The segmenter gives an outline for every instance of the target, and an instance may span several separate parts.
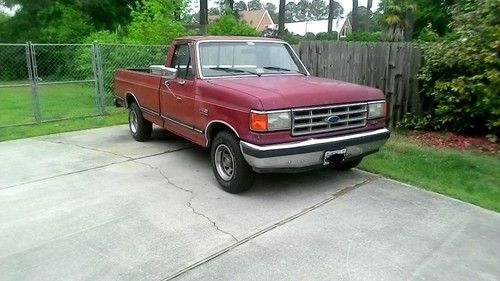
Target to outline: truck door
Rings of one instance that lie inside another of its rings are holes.
[[[177,78],[173,80],[162,79],[160,90],[160,104],[162,116],[165,123],[165,127],[169,129],[190,138],[192,137],[188,136],[193,133],[194,117],[195,80],[194,77],[192,54],[193,49],[190,43],[180,42],[175,45],[174,53],[170,67],[178,69]]]

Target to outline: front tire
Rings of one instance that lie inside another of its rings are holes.
[[[246,162],[239,148],[238,139],[229,132],[224,131],[217,134],[214,139],[211,146],[211,163],[214,174],[218,182],[224,191],[231,193],[240,193],[246,191],[253,185],[255,174],[251,167]]]
[[[147,140],[151,137],[152,131],[152,123],[145,119],[144,118],[142,113],[136,102],[130,104],[129,109],[129,114],[128,119],[129,123],[129,127],[132,137],[137,141],[142,142]]]

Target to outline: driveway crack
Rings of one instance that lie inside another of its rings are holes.
[[[232,250],[257,238],[258,237],[267,233],[298,218],[303,216],[338,198],[343,196],[356,189],[362,186],[370,183],[380,178],[380,176],[375,176],[367,179],[362,182],[342,188],[321,201],[304,209],[297,213],[278,221],[273,224],[246,237],[226,247],[180,270],[167,277],[160,280],[164,281],[168,281],[176,278],[191,270],[208,262]]]
[[[232,234],[220,228],[214,220],[208,216],[197,210],[196,209],[193,205],[193,201],[195,197],[195,195],[193,191],[189,189],[180,186],[175,183],[160,169],[151,165],[150,164],[136,161],[132,161],[139,164],[141,164],[150,168],[157,171],[167,182],[170,185],[189,194],[190,196],[187,202],[187,206],[191,209],[192,213],[198,216],[202,217],[208,221],[217,231],[230,236],[235,242],[238,242],[238,239]]]

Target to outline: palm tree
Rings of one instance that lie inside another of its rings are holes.
[[[417,9],[416,5],[409,0],[388,0],[381,3],[383,15],[386,26],[386,30],[385,34],[386,40],[393,42],[398,41],[411,41],[413,36],[413,32]]]

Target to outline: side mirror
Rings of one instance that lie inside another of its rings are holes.
[[[151,65],[150,67],[150,71],[151,73],[160,75],[166,79],[171,80],[175,79],[177,76],[177,69],[168,67],[161,65]]]

